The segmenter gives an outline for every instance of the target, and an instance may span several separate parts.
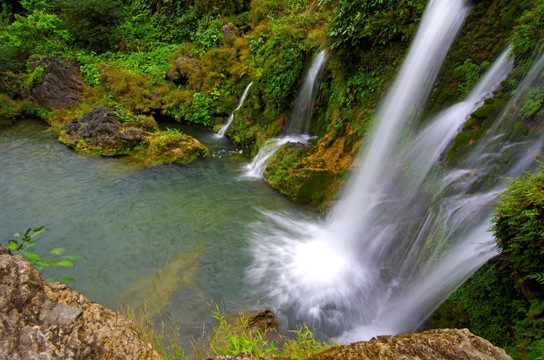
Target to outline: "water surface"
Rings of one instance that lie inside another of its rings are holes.
[[[33,250],[43,255],[56,246],[65,248],[67,254],[83,255],[86,259],[77,261],[73,268],[54,269],[45,276],[72,276],[76,281],[68,284],[92,300],[115,310],[124,305],[129,305],[138,313],[144,310],[152,316],[174,321],[180,327],[185,337],[198,336],[210,303],[220,303],[227,313],[250,309],[257,306],[258,299],[252,298],[244,282],[244,272],[251,260],[248,251],[248,224],[267,220],[261,212],[280,211],[294,217],[316,217],[307,209],[296,206],[262,182],[244,179],[241,175],[247,161],[229,141],[197,129],[183,129],[211,148],[212,156],[189,165],[166,165],[146,167],[122,157],[114,158],[92,157],[75,153],[58,142],[47,130],[47,126],[36,120],[24,120],[11,127],[0,129],[0,183],[2,187],[0,237],[5,242],[14,232],[22,232],[29,227],[45,225],[50,229]]]

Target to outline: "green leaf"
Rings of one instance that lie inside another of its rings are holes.
[[[17,247],[18,242],[15,240],[9,240],[8,243],[8,248],[11,250],[15,251]]]
[[[70,261],[64,260],[62,261],[61,261],[55,264],[58,266],[73,266],[73,265]]]
[[[63,248],[56,248],[50,251],[50,253],[54,255],[61,256],[65,251],[65,249]]]
[[[66,282],[73,282],[74,280],[73,278],[69,277],[62,277],[64,278],[60,278],[59,281]]]
[[[27,252],[23,252],[23,255],[27,258],[31,260],[37,261],[41,261],[42,260],[40,256],[36,254]]]

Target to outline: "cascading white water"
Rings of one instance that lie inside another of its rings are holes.
[[[310,138],[308,134],[310,121],[317,92],[317,87],[318,81],[328,58],[327,51],[322,49],[315,57],[307,73],[299,91],[296,102],[287,127],[283,136],[269,139],[261,148],[250,164],[245,167],[244,177],[254,179],[262,179],[269,158],[282,146],[289,142],[306,144]]]
[[[233,112],[231,114],[227,120],[227,121],[221,128],[217,133],[218,137],[223,137],[226,131],[231,124],[234,118],[234,111],[236,111],[240,109],[243,105],[244,101],[251,86],[253,82],[250,82],[245,89],[241,97],[237,106]]]
[[[306,144],[310,138],[310,135],[305,134],[297,135],[290,135],[269,139],[261,148],[258,153],[254,158],[251,163],[247,164],[243,176],[252,179],[262,179],[264,171],[265,171],[268,159],[282,146],[288,143],[297,143]]]
[[[367,339],[375,335],[398,333],[416,329],[452,290],[496,253],[488,228],[490,209],[484,206],[493,202],[500,187],[494,185],[475,192],[475,186],[489,171],[480,171],[494,166],[483,163],[490,157],[485,153],[504,151],[504,143],[494,150],[485,138],[460,169],[444,174],[439,165],[439,158],[468,117],[499,85],[513,67],[505,53],[499,57],[486,76],[466,99],[435,116],[417,135],[409,136],[410,130],[417,127],[418,116],[446,53],[468,11],[467,1],[433,0],[428,5],[413,45],[395,83],[380,109],[372,139],[359,168],[328,218],[318,223],[303,219],[287,218],[281,214],[268,214],[271,224],[253,224],[254,237],[251,245],[254,261],[248,271],[248,281],[284,320],[303,321],[330,336],[339,336],[342,341]],[[518,172],[543,144],[539,140],[531,145],[532,152],[518,145],[517,151],[526,156],[514,165]],[[499,126],[488,135],[489,139],[501,139],[496,131],[505,131],[506,126]]]
[[[316,55],[299,91],[295,105],[291,114],[289,123],[285,133],[288,134],[305,134],[309,132],[310,122],[317,93],[318,80],[322,73],[328,57],[327,50],[322,50]]]

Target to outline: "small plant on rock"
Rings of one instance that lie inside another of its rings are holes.
[[[30,260],[31,264],[40,272],[50,267],[62,266],[64,267],[73,266],[72,261],[77,260],[82,258],[82,256],[68,255],[64,255],[65,249],[63,248],[56,248],[50,251],[50,254],[55,257],[52,259],[45,259],[41,256],[35,253],[24,251],[36,244],[36,237],[49,229],[44,226],[33,228],[28,228],[22,236],[18,232],[13,235],[14,238],[8,240],[8,248],[17,254],[25,257]],[[64,277],[59,279],[51,278],[47,278],[46,280],[51,282],[56,280],[65,282],[74,280],[69,277]]]

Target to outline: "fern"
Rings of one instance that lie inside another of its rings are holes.
[[[532,279],[536,280],[539,284],[544,285],[544,272],[539,272],[541,273],[534,273],[527,275],[526,279]]]

